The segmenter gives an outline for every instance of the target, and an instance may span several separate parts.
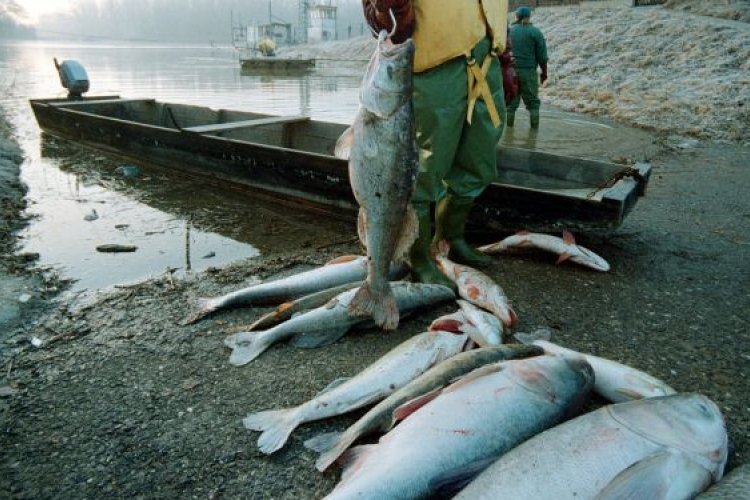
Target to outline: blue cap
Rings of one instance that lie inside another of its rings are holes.
[[[526,18],[530,18],[531,14],[531,9],[527,6],[521,6],[516,10],[516,14],[517,18],[521,19]]]

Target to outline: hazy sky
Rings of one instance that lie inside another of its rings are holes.
[[[269,20],[269,0],[0,0],[0,5],[4,2],[14,2],[22,7],[27,14],[23,21],[34,26],[39,36],[45,38],[62,38],[83,35],[99,38],[185,41],[229,43],[231,34],[231,22],[241,20],[244,25],[252,21],[264,23]],[[352,24],[352,34],[358,34],[362,23],[361,0],[333,0],[338,7],[339,37],[346,37],[348,26]],[[298,24],[298,14],[299,0],[272,0],[270,4],[274,20],[292,23],[295,28]]]

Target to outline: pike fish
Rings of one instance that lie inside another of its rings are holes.
[[[453,262],[448,259],[449,245],[446,241],[441,241],[438,245],[438,252],[436,256],[436,261],[439,268],[445,275],[456,284],[460,296],[473,304],[491,312],[497,316],[506,327],[513,327],[518,321],[518,316],[510,305],[508,298],[502,288],[487,275],[473,268]]]
[[[295,315],[324,305],[339,294],[352,289],[361,286],[362,281],[348,283],[316,292],[293,300],[282,304],[272,311],[264,315],[251,324],[243,328],[239,328],[234,331],[251,331],[267,329],[291,318]]]
[[[454,500],[494,500],[498,498],[546,500],[574,499],[591,500],[647,499],[652,500],[690,500],[722,476],[727,457],[727,434],[723,418],[717,406],[705,396],[694,394],[678,394],[606,406],[539,434],[501,457],[462,491]]]
[[[360,91],[360,109],[352,126],[342,135],[336,146],[336,155],[349,160],[350,183],[355,197],[360,206],[358,222],[358,233],[369,257],[366,281],[350,304],[351,314],[371,316],[377,325],[387,330],[396,329],[399,319],[399,313],[387,275],[390,262],[403,260],[418,234],[417,217],[409,203],[414,190],[418,165],[418,154],[412,101],[414,45],[410,39],[399,45],[394,45],[385,31],[381,31],[376,48],[365,74]]]
[[[649,374],[618,362],[565,348],[543,339],[530,340],[539,335],[549,336],[544,333],[537,332],[532,334],[516,333],[516,338],[523,343],[530,343],[543,348],[546,353],[563,355],[584,358],[592,367],[595,374],[594,392],[614,403],[675,394],[675,390],[663,381]]]
[[[328,433],[317,436],[305,442],[306,447],[321,454],[316,462],[317,469],[322,472],[332,464],[359,438],[376,432],[385,433],[391,430],[402,415],[395,411],[413,399],[415,404],[419,404],[420,397],[430,398],[443,387],[477,368],[500,361],[530,357],[543,354],[543,350],[536,346],[526,346],[518,344],[487,347],[460,353],[435,366],[379,403],[342,433]],[[408,410],[408,406],[401,410],[404,414]]]
[[[268,330],[252,332],[238,332],[226,338],[224,344],[232,349],[229,363],[239,366],[246,364],[256,358],[274,343],[293,337],[295,346],[306,348],[318,347],[335,342],[354,326],[368,323],[368,318],[350,316],[349,305],[357,290],[352,289],[337,296],[325,305],[294,317]],[[417,308],[431,305],[455,298],[454,292],[447,286],[404,282],[395,282],[392,286],[398,309],[403,312],[408,312]]]
[[[495,254],[518,248],[536,248],[554,253],[559,256],[557,264],[568,260],[598,271],[607,272],[610,268],[609,263],[603,258],[587,248],[577,245],[573,236],[570,232],[564,230],[562,238],[551,235],[522,231],[495,243],[486,245],[478,248],[479,251],[489,254]]]
[[[245,428],[262,432],[258,442],[259,450],[267,454],[273,453],[283,446],[294,429],[304,423],[319,420],[346,413],[383,399],[408,383],[435,365],[461,352],[468,338],[464,335],[447,332],[425,332],[406,340],[353,378],[335,380],[313,399],[297,407],[256,413],[248,416],[243,421]]]
[[[366,276],[368,258],[360,256],[345,256],[333,260],[322,267],[269,282],[257,284],[219,297],[198,299],[195,312],[186,320],[185,324],[193,323],[218,310],[239,306],[277,304],[290,299],[323,290],[343,284],[363,280]],[[406,274],[407,270],[403,264],[397,264],[390,267],[389,272],[389,279],[400,279]]]
[[[547,356],[496,363],[477,369],[441,391],[437,396],[420,408],[410,404],[411,414],[377,443],[350,449],[342,458],[344,468],[340,483],[324,500],[407,500],[425,498],[437,491],[442,493],[450,486],[474,475],[501,455],[527,439],[564,419],[574,406],[579,405],[590,387],[593,377],[590,366],[584,360]]]
[[[702,494],[697,497],[697,500],[745,500],[750,498],[750,462],[733,469],[715,485]]]

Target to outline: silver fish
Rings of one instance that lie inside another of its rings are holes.
[[[512,327],[518,323],[518,316],[510,305],[510,301],[501,287],[487,275],[478,270],[471,267],[453,262],[448,259],[449,245],[445,240],[438,243],[436,259],[437,264],[442,273],[455,283],[458,290],[458,294],[469,302],[493,313],[500,319],[505,326]]]
[[[382,31],[366,72],[360,91],[360,109],[352,126],[342,136],[336,146],[336,155],[349,158],[349,175],[353,193],[360,206],[358,225],[358,232],[369,257],[367,279],[350,304],[351,314],[371,316],[377,325],[387,330],[396,329],[400,317],[387,275],[390,261],[403,259],[416,238],[418,231],[417,218],[409,203],[414,190],[418,165],[418,154],[412,101],[414,45],[410,39],[399,45],[392,44],[387,33]]]
[[[694,394],[679,394],[606,406],[539,434],[506,454],[488,468],[461,492],[454,500],[487,500],[500,498],[546,500],[572,499],[589,500],[641,499],[666,500],[690,500],[722,476],[727,457],[727,435],[723,418],[717,406],[705,396]]]
[[[733,469],[719,482],[704,493],[698,496],[696,500],[745,500],[750,499],[750,462]]]
[[[353,317],[349,314],[349,305],[357,290],[350,290],[341,294],[325,305],[294,317],[270,329],[256,332],[240,332],[227,337],[224,342],[232,351],[230,363],[238,366],[246,364],[254,359],[274,343],[293,337],[297,346],[311,348],[329,344],[336,341],[353,326],[367,323],[369,318]],[[446,286],[405,282],[396,282],[392,285],[398,309],[405,312],[418,308],[434,304],[455,298],[454,292]]]
[[[360,437],[376,432],[385,433],[391,430],[399,418],[396,410],[408,402],[423,397],[431,397],[440,389],[473,370],[485,365],[505,360],[524,358],[544,354],[540,347],[516,344],[496,346],[472,350],[458,354],[432,368],[378,404],[342,433],[330,433],[322,434],[305,442],[305,446],[321,454],[316,463],[316,467],[321,472],[325,470]]]
[[[531,334],[516,333],[516,338],[523,343],[528,343],[542,347],[546,353],[582,357],[592,366],[595,374],[594,392],[612,402],[617,403],[646,398],[676,394],[675,389],[659,379],[647,373],[609,359],[599,357],[565,348],[543,339],[531,340],[536,336],[546,334],[545,329]]]
[[[314,398],[299,406],[285,409],[260,412],[248,416],[243,421],[245,428],[263,432],[258,441],[259,450],[267,454],[273,453],[283,446],[294,429],[303,423],[319,420],[346,413],[383,399],[426,371],[436,364],[460,352],[469,338],[465,335],[443,332],[425,332],[403,342],[353,378],[336,380]]]
[[[412,413],[375,445],[360,446],[349,450],[342,458],[344,468],[340,483],[324,500],[407,500],[424,498],[448,484],[472,475],[512,448],[563,419],[574,405],[580,404],[591,385],[593,376],[590,366],[582,360],[540,355],[534,358],[498,363],[479,368],[445,389],[434,399]]]
[[[483,310],[464,300],[458,300],[457,302],[470,323],[477,330],[477,335],[471,338],[476,341],[478,345],[482,347],[502,344],[502,339],[504,328],[498,317]]]
[[[257,284],[214,298],[204,298],[198,300],[194,313],[184,323],[190,324],[218,310],[238,306],[276,304],[294,298],[347,283],[363,280],[367,272],[367,258],[360,256],[346,256],[335,259],[322,267],[265,283]],[[401,264],[390,267],[389,279],[399,279],[405,275],[407,269]]]
[[[362,281],[348,283],[327,289],[286,302],[280,305],[272,311],[264,315],[251,324],[243,328],[238,328],[233,331],[251,331],[267,329],[291,318],[295,315],[324,305],[339,294],[362,285]]]
[[[516,248],[537,248],[554,253],[559,256],[557,263],[559,264],[567,260],[577,263],[595,270],[605,272],[610,270],[610,264],[603,258],[587,248],[577,245],[573,236],[570,232],[564,230],[562,238],[546,234],[534,233],[523,231],[505,238],[499,242],[479,247],[479,251],[489,254],[501,253]]]

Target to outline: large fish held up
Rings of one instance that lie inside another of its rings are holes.
[[[503,456],[466,487],[454,500],[492,500],[500,498],[546,500],[572,499],[587,500],[614,500],[637,499],[662,500],[690,500],[722,476],[727,458],[727,434],[723,418],[717,406],[705,396],[694,394],[677,394],[607,406],[539,434]]]
[[[404,259],[417,236],[418,230],[417,218],[409,203],[414,191],[418,166],[418,154],[412,101],[414,45],[410,39],[398,45],[392,43],[386,30],[380,32],[376,50],[371,59],[360,90],[360,109],[353,124],[341,137],[336,146],[336,156],[349,159],[349,177],[354,196],[359,204],[358,233],[369,257],[367,279],[350,304],[351,315],[371,316],[377,325],[387,330],[398,327],[399,313],[387,276],[391,261]]]

